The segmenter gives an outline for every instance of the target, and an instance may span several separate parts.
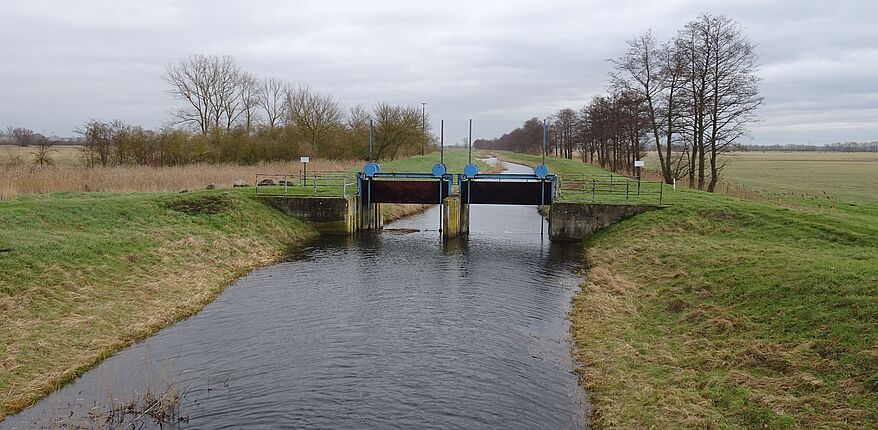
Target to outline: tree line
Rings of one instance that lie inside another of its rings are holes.
[[[374,127],[373,159],[390,159],[420,153],[436,145],[426,117],[418,107],[395,105],[379,102],[370,109],[360,105],[346,108],[332,96],[315,90],[306,85],[295,85],[277,78],[259,78],[241,68],[232,57],[193,55],[167,66],[164,77],[170,93],[181,105],[167,126],[154,130],[116,120],[90,120],[76,130],[84,161],[89,166],[101,165],[138,164],[157,166],[175,165],[199,162],[224,162],[255,163],[261,161],[292,160],[304,155],[335,159],[366,159],[368,155],[370,120]],[[18,137],[28,129],[9,128],[10,139],[28,145],[38,142],[30,137]]]
[[[688,176],[690,186],[713,191],[721,176],[726,161],[719,155],[732,149],[748,132],[747,126],[757,120],[754,112],[762,102],[758,87],[756,50],[738,23],[723,15],[702,14],[682,27],[672,40],[661,42],[649,31],[627,41],[627,52],[612,61],[614,66],[609,78],[608,93],[594,97],[581,109],[564,108],[547,118],[549,151],[570,159],[578,152],[582,160],[618,171],[633,171],[633,161],[642,158],[647,146],[656,148],[663,179],[669,183]],[[496,139],[479,141],[477,147],[539,152],[541,139],[535,130],[542,127],[538,119],[532,118],[521,127]]]

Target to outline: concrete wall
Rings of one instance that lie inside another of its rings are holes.
[[[443,200],[442,229],[443,238],[448,239],[458,237],[461,232],[461,200],[459,196],[449,196]]]
[[[640,213],[661,208],[660,206],[650,205],[625,205],[553,202],[549,211],[549,236],[552,241],[580,241],[597,231],[621,220]]]
[[[358,223],[358,206],[356,197],[264,197],[265,201],[289,215],[310,222],[321,234],[336,235],[350,235],[357,231]]]

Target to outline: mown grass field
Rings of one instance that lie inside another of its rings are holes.
[[[68,192],[26,195],[0,202],[0,419],[26,406],[119,349],[201,309],[231,281],[255,267],[275,262],[297,245],[316,235],[306,224],[286,216],[256,199],[254,187],[181,193],[171,192],[142,193]],[[432,154],[382,164],[385,170],[428,172],[440,156]],[[384,205],[387,221],[423,210],[419,205]],[[460,172],[466,162],[466,152],[457,151],[446,153],[448,166]],[[202,180],[211,180],[210,169],[194,174]],[[346,169],[354,169],[358,162],[348,162]]]
[[[869,188],[874,176],[860,175],[851,189],[827,190],[832,204],[806,204],[793,195],[775,204],[680,188],[665,195],[669,208],[639,215],[609,228],[587,240],[587,281],[575,298],[570,317],[582,378],[594,405],[594,428],[656,428],[876,428],[878,424],[878,202],[853,190]],[[597,168],[574,161],[550,159],[549,166],[556,172],[601,173]],[[501,154],[501,158],[535,164],[537,157]]]

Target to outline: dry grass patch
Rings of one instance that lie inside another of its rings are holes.
[[[426,210],[433,205],[417,204],[383,204],[382,209],[385,222],[391,222],[426,211]]]
[[[231,187],[236,180],[242,179],[254,186],[256,174],[301,174],[302,164],[297,162],[270,162],[253,165],[223,164],[201,164],[165,167],[133,166],[123,166],[87,168],[72,164],[65,164],[54,167],[33,169],[28,165],[4,165],[0,173],[0,200],[11,199],[21,195],[70,191],[85,192],[173,192],[185,190],[200,190],[212,185],[220,188]],[[312,160],[308,167],[308,172],[325,171],[345,171],[361,167],[361,161]]]

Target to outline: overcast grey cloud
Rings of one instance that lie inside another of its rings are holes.
[[[301,1],[17,1],[3,0],[0,10],[0,126],[25,126],[47,134],[68,135],[88,119],[119,119],[155,128],[168,122],[175,103],[162,79],[166,64],[194,53],[232,55],[244,69],[261,76],[274,76],[329,92],[348,105],[372,105],[377,101],[414,105],[425,102],[435,125],[444,117],[450,140],[457,141],[466,134],[466,118],[475,118],[475,137],[495,137],[533,116],[544,116],[564,106],[578,107],[605,89],[610,66],[606,60],[623,54],[626,40],[650,28],[662,39],[671,38],[679,28],[702,12],[728,15],[739,21],[759,48],[764,105],[759,112],[762,122],[752,127],[754,143],[827,143],[839,140],[878,140],[878,6],[874,1],[639,1],[543,1],[539,2]]]

